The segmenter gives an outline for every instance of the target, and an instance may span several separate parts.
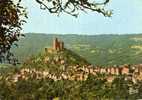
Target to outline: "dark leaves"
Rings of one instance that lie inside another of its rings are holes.
[[[86,12],[86,10],[89,10],[100,13],[107,17],[111,17],[112,11],[105,10],[104,7],[101,6],[105,6],[110,0],[105,0],[101,3],[98,3],[92,0],[93,1],[87,0],[65,0],[67,1],[59,0],[36,0],[36,2],[40,4],[40,8],[44,10],[46,9],[51,13],[57,13],[58,15],[63,12],[64,12],[71,15],[76,17],[78,16],[78,12],[81,11]]]
[[[21,25],[26,22],[23,18],[23,16],[27,16],[24,8],[19,4],[22,1],[20,0],[19,1],[19,3],[17,4],[14,4],[13,1],[9,0],[0,0],[0,62],[2,62],[9,61],[7,62],[15,64],[17,60],[15,59],[13,54],[12,54],[10,50],[12,46],[13,45],[14,45],[16,41],[18,41],[20,36],[24,36],[21,34],[20,35],[20,30],[22,29]]]

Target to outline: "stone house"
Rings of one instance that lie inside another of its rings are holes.
[[[129,68],[127,66],[123,66],[125,67],[122,67],[121,73],[124,75],[124,74],[127,75],[129,74]]]

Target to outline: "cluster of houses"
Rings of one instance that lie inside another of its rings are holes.
[[[124,64],[126,65],[116,66],[102,67],[90,65],[86,66],[88,65],[78,68],[84,71],[93,75],[95,75],[102,74],[106,76],[105,78],[110,82],[112,82],[115,78],[117,76],[123,76],[121,75],[125,76],[126,81],[127,80],[132,80],[135,84],[137,80],[138,81],[142,81],[142,64],[135,65],[129,66],[131,65]]]
[[[49,79],[47,78],[52,79],[55,81],[60,80],[82,80],[87,79],[87,76],[88,74],[85,75],[80,73],[79,75],[79,73],[77,74],[72,73],[72,75],[68,74],[70,73],[64,72],[60,73],[60,75],[58,75],[54,73],[52,73],[47,70],[38,70],[34,68],[30,69],[32,68],[22,68],[20,71],[13,75],[8,76],[6,79],[7,80],[11,81],[16,82],[20,80],[27,80],[32,78],[33,79]]]
[[[101,74],[105,74],[118,75],[130,75],[135,74],[139,75],[142,74],[142,64],[137,65],[133,65],[131,66],[126,64],[124,65],[118,66],[104,67],[99,67],[95,66],[97,67],[93,66],[91,70],[90,68],[90,72],[93,68],[94,71]]]
[[[117,66],[112,66],[104,67],[89,65],[85,65],[81,67],[79,67],[79,65],[75,67],[74,65],[74,69],[84,71],[86,73],[87,73],[97,76],[99,74],[100,74],[104,75],[108,82],[112,82],[115,78],[115,77],[119,76],[123,76],[121,75],[125,76],[125,80],[130,80],[134,82],[135,83],[138,81],[142,81],[142,64],[134,65],[131,66],[126,64],[125,65]]]
[[[124,75],[126,80],[130,80],[135,83],[138,81],[142,81],[142,64],[138,64],[140,65],[128,66],[130,65],[125,65],[117,67],[94,67],[93,65],[89,65],[79,66],[81,65],[68,66],[68,67],[67,71],[63,71],[60,75],[55,73],[52,73],[48,70],[38,70],[34,68],[21,68],[17,73],[13,75],[10,75],[5,79],[14,82],[16,82],[22,79],[23,80],[28,80],[29,78],[36,79],[53,79],[54,81],[61,80],[71,80],[82,81],[87,79],[89,74],[96,76],[99,74],[105,74],[105,77],[103,79],[105,78],[108,82],[112,82],[115,78],[115,77],[120,75]]]

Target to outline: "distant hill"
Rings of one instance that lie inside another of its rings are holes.
[[[65,42],[65,47],[80,55],[81,57],[85,58],[89,62],[96,65],[113,65],[132,64],[137,64],[142,63],[142,34],[122,35],[66,35],[44,34],[30,33],[25,35],[27,36],[18,42],[19,46],[18,48],[14,47],[12,50],[15,54],[20,60],[20,61],[24,61],[26,59],[30,56],[37,55],[42,52],[43,52],[45,47],[51,47],[52,42],[53,38],[57,37]]]

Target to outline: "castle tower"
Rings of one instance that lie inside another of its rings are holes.
[[[53,41],[53,50],[59,51],[63,49],[61,48],[64,48],[64,44],[57,39],[59,38],[55,38]]]
[[[45,48],[45,53],[52,53],[56,51],[58,51],[56,52],[60,51],[64,49],[64,42],[63,41],[59,41],[58,38],[54,38],[53,41],[52,47],[50,48]]]
[[[56,50],[57,50],[58,46],[57,45],[58,43],[58,39],[56,38],[54,39],[53,40],[53,49]]]
[[[60,45],[61,50],[65,49],[64,48],[64,42],[62,41],[61,40]]]

